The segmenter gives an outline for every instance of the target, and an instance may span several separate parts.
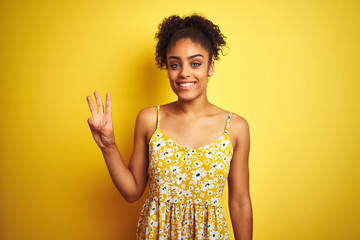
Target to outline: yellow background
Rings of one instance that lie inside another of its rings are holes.
[[[254,240],[359,239],[360,191],[360,107],[360,1],[287,0],[199,1],[84,1],[42,1],[38,0],[18,1],[3,0],[0,4],[0,97],[1,109],[0,132],[0,239],[134,239],[138,217],[144,198],[134,204],[127,204],[112,184],[100,152],[93,141],[86,122],[90,115],[85,98],[96,89],[103,95],[108,91],[112,93],[116,139],[123,156],[127,159],[131,153],[134,122],[137,112],[145,106],[162,104],[175,99],[166,79],[166,72],[155,69],[153,38],[159,22],[171,14],[202,13],[217,24],[228,38],[229,52],[216,66],[216,73],[209,83],[209,98],[214,104],[244,116],[250,124],[252,144],[250,156],[251,190],[254,212]]]

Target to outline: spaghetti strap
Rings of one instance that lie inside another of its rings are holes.
[[[232,112],[229,112],[227,120],[225,129],[224,134],[227,134],[229,124]]]
[[[157,128],[161,127],[160,126],[160,107],[161,106],[157,105]]]

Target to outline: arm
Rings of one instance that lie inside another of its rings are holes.
[[[88,104],[93,117],[88,119],[88,123],[92,134],[95,141],[101,150],[103,155],[109,172],[113,182],[119,191],[128,202],[133,202],[139,199],[144,191],[146,186],[147,180],[148,154],[147,155],[148,147],[146,141],[147,134],[151,120],[149,122],[149,110],[140,112],[137,118],[135,127],[134,148],[129,163],[129,167],[126,166],[115,142],[111,111],[111,98],[108,92],[106,96],[106,112],[104,111],[102,102],[99,93],[94,92],[98,110],[97,112],[90,96],[87,96]]]
[[[230,214],[234,232],[235,240],[252,240],[252,209],[249,190],[249,172],[248,161],[250,145],[249,128],[246,120],[236,115],[232,120],[231,130],[233,142],[235,143],[233,157],[231,163],[228,179],[229,191],[229,204]]]

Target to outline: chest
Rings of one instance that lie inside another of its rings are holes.
[[[193,149],[201,147],[206,145],[216,140],[221,137],[224,133],[225,127],[225,120],[217,118],[199,119],[185,119],[169,118],[161,121],[161,132],[163,133],[177,143],[188,148]]]
[[[201,179],[216,178],[221,182],[226,181],[228,174],[233,151],[231,143],[227,135],[225,134],[213,141],[207,144],[197,148],[191,149],[181,145],[165,135],[159,128],[154,134],[150,142],[149,155],[150,162],[149,169],[149,176],[156,176],[162,179],[170,177],[176,180],[179,175],[183,179],[187,179],[188,183],[191,184]]]

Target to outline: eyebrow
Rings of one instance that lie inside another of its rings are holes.
[[[205,57],[201,54],[197,54],[195,55],[190,56],[186,59],[191,59],[196,57],[200,57],[204,58]],[[169,56],[168,60],[169,59],[174,59],[181,60],[181,58],[177,56]]]

